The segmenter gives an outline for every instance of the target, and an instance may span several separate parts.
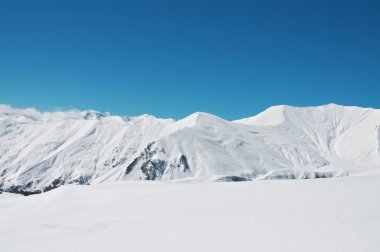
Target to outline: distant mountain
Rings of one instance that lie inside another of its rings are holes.
[[[149,115],[134,117],[122,117],[91,111],[41,112],[34,109],[15,109],[5,105],[0,105],[0,189],[6,191],[21,191],[48,190],[66,183],[89,184],[120,180],[174,180],[179,179],[236,181],[258,179],[276,179],[315,178],[359,174],[365,172],[377,172],[380,167],[380,110],[368,108],[348,107],[332,104],[318,107],[304,107],[278,106],[272,107],[256,116],[235,121],[228,121],[207,113],[195,113],[181,120],[159,119]]]

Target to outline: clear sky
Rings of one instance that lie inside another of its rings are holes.
[[[142,0],[132,1],[68,1],[13,0],[0,2],[0,102],[17,107],[35,107],[41,110],[49,110],[75,108],[82,109],[93,109],[113,114],[138,115],[146,113],[161,117],[181,118],[197,111],[209,112],[227,119],[234,119],[254,115],[270,106],[281,104],[304,106],[332,103],[380,108],[380,1],[350,0],[336,1],[332,0],[304,1],[281,0],[243,1],[196,1],[146,1]]]

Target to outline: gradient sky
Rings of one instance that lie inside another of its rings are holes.
[[[23,1],[0,1],[0,102],[16,107],[35,107],[41,110],[50,110],[74,108],[99,110],[124,115],[152,114],[159,117],[182,118],[196,111],[206,111],[230,120],[254,115],[270,106],[281,104],[304,106],[332,103],[380,108],[380,1],[323,1],[270,1],[177,1],[79,1]]]

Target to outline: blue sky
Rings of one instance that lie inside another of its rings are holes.
[[[281,104],[304,106],[332,103],[380,108],[380,1],[291,1],[143,1],[21,1],[0,1],[0,102],[17,107],[35,107],[41,110],[66,109],[70,108],[91,109],[125,115],[152,114],[159,117],[181,118],[195,111],[206,111],[230,120],[254,115],[270,106]]]

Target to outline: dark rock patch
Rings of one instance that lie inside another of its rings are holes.
[[[223,177],[216,180],[218,182],[238,182],[249,181],[251,180],[243,177],[237,176],[225,176],[227,177]]]

